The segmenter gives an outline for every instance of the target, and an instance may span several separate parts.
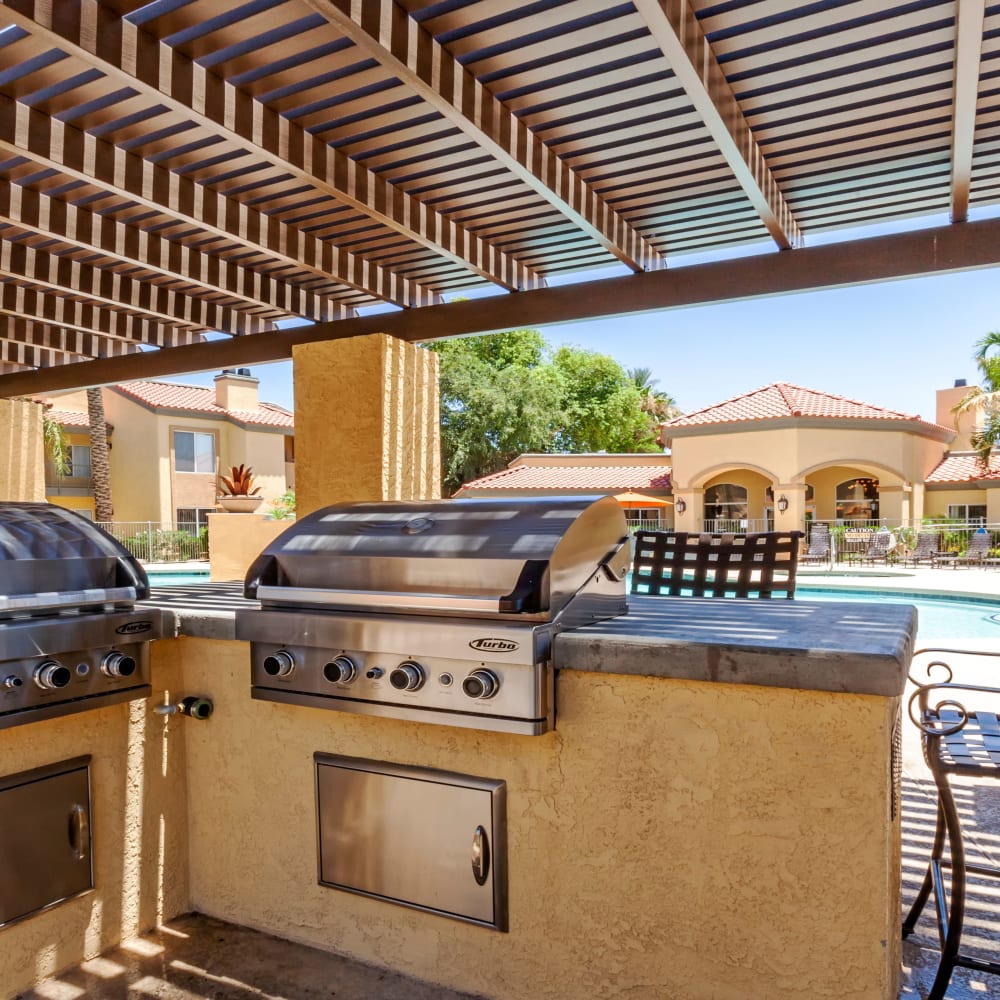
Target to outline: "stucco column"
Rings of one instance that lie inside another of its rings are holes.
[[[805,531],[805,518],[807,485],[803,483],[791,483],[774,485],[774,526],[776,531]],[[780,504],[782,496],[789,502],[786,511],[780,510]]]
[[[908,523],[911,518],[911,504],[912,488],[907,484],[895,486],[879,486],[879,516],[893,526],[902,523]]]
[[[914,482],[912,486],[911,503],[910,515],[914,522],[918,522],[922,521],[924,514],[926,496],[925,485],[921,482]],[[1000,507],[997,512],[1000,513]]]
[[[704,489],[682,489],[674,486],[674,531],[702,532],[704,523]]]
[[[42,408],[40,404],[28,401],[0,399],[0,500],[27,501],[45,501],[44,475],[44,449],[42,431]]]
[[[301,515],[338,501],[435,499],[440,497],[440,435],[437,355],[384,334],[301,345],[293,348],[295,414],[296,510]]]

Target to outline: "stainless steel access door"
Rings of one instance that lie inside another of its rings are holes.
[[[507,931],[506,818],[506,782],[405,765],[315,753],[320,884]]]
[[[89,757],[82,757],[0,779],[0,927],[25,917],[92,888],[93,884],[90,820]]]

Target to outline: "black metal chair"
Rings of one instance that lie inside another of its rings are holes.
[[[831,537],[829,525],[822,523],[814,523],[809,526],[808,541],[808,549],[799,555],[799,562],[803,564],[816,563],[832,564],[832,552]]]
[[[935,669],[943,670],[944,680],[922,683],[911,677],[917,688],[909,700],[910,718],[922,733],[923,753],[937,788],[938,803],[935,833],[928,867],[920,890],[902,926],[904,940],[912,932],[929,898],[933,892],[942,960],[927,1000],[942,1000],[956,966],[1000,976],[1000,961],[989,961],[961,952],[969,875],[1000,879],[1000,867],[968,863],[960,819],[950,781],[955,776],[1000,780],[1000,718],[995,710],[968,711],[955,695],[966,692],[1000,696],[1000,688],[953,682],[953,668],[937,658],[927,665],[928,678]],[[943,649],[924,649],[914,655],[973,655],[977,657],[1000,657],[1000,653]],[[951,892],[946,892],[943,870],[951,870]],[[945,858],[945,839],[950,859]]]
[[[803,533],[798,531],[732,534],[639,531],[634,536],[635,550],[631,592],[663,596],[765,598],[794,596],[799,545]]]

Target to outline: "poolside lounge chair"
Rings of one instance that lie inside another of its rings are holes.
[[[915,567],[923,563],[933,566],[937,557],[941,554],[939,550],[940,537],[937,531],[919,532],[917,539],[917,543],[914,549],[907,558],[905,562]]]
[[[765,598],[794,596],[799,543],[804,534],[798,531],[731,534],[639,531],[634,534],[635,549],[631,593],[676,597]]]
[[[811,525],[808,538],[808,550],[800,555],[799,559],[801,564],[814,563],[830,563],[832,559],[830,528],[827,524],[816,523]]]
[[[935,558],[934,565],[951,565],[955,567],[962,565],[970,565],[985,566],[993,543],[992,534],[983,528],[979,528],[972,534],[967,551],[961,555],[953,553],[942,553]]]
[[[896,540],[892,532],[885,530],[875,532],[865,552],[861,553],[854,553],[849,556],[849,561],[859,561],[863,564],[868,563],[873,565],[877,562],[881,562],[887,565],[890,559],[894,557]]]

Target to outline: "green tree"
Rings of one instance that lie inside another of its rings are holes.
[[[652,370],[644,367],[627,369],[627,374],[639,390],[643,398],[642,407],[657,422],[657,434],[659,424],[674,417],[679,416],[682,412],[671,395],[657,388],[659,380],[652,377]]]
[[[522,452],[655,451],[658,426],[642,408],[643,394],[623,368],[609,356],[567,346],[553,352],[537,330],[518,330],[480,337],[452,339],[429,345],[440,356],[441,428],[445,491],[451,493],[463,483],[500,470]]]
[[[958,416],[981,407],[983,415],[983,425],[972,432],[970,436],[971,443],[983,465],[988,466],[993,447],[1000,441],[1000,353],[989,353],[995,348],[1000,348],[1000,331],[992,331],[980,339],[975,345],[974,358],[982,378],[982,385],[973,387],[951,411]]]
[[[56,475],[60,477],[68,473],[69,469],[69,444],[63,427],[43,410],[42,417],[42,429],[44,450],[54,467]]]

